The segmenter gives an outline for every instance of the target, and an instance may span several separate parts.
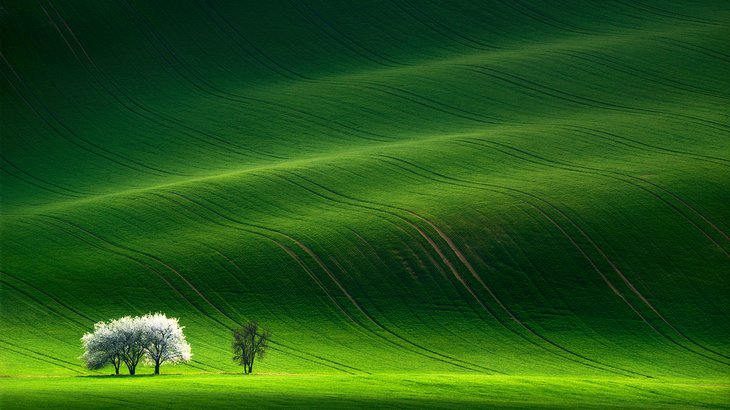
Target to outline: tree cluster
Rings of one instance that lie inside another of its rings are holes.
[[[164,363],[176,363],[189,361],[191,357],[191,349],[182,331],[183,327],[179,325],[177,318],[167,318],[163,312],[136,317],[127,316],[106,322],[99,322],[95,324],[93,332],[84,334],[81,339],[85,353],[81,357],[88,369],[97,370],[111,364],[118,376],[122,362],[127,366],[130,375],[134,375],[138,364],[142,359],[155,366],[155,374],[159,374],[160,366]]]

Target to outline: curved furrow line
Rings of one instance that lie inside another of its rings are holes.
[[[693,226],[720,249],[730,259],[730,254],[716,241],[684,213],[674,205],[654,192],[624,178],[636,180],[651,186],[669,195],[699,217],[726,240],[730,240],[729,236],[714,223],[690,205],[675,194],[660,185],[639,177],[620,172],[572,164],[564,161],[552,160],[536,154],[501,143],[472,137],[454,139],[454,141],[460,141],[472,145],[479,146],[496,150],[504,154],[524,161],[578,173],[601,176],[626,183],[646,192],[671,208],[679,215]],[[495,146],[502,147],[528,156],[544,162],[542,163],[536,161],[527,159],[514,154],[494,147]]]
[[[484,345],[477,343],[473,337],[466,337],[460,332],[452,330],[448,323],[443,324],[431,317],[440,327],[436,330],[433,325],[425,323],[414,311],[412,317],[416,317],[422,325],[435,331],[446,332],[450,334],[453,338],[458,339],[474,347],[474,348],[487,353],[491,358],[498,357],[504,359],[511,360],[515,355],[506,355],[486,350]],[[553,368],[557,370],[555,363],[551,362],[544,357],[536,357],[532,356],[530,361],[537,362],[542,369]],[[441,269],[443,276],[451,286],[451,289],[457,293],[459,297],[468,300],[469,296],[460,291],[464,286],[460,288],[454,284],[452,280]],[[495,335],[483,327],[475,324],[473,328],[476,332],[480,333],[487,337],[487,340],[493,340]],[[473,305],[467,302],[465,306],[479,318],[483,320],[482,310],[475,309]],[[421,249],[427,256],[433,266],[438,266],[437,262],[431,257],[427,250],[422,244],[418,243]],[[408,246],[409,253],[422,264],[423,269],[427,271],[428,268],[421,262],[415,250]],[[517,346],[523,353],[529,354],[533,351],[522,344]],[[439,281],[433,281],[436,285],[441,293],[446,294],[446,291]],[[406,236],[410,236],[404,229],[400,229]]]
[[[482,113],[475,113],[419,94],[400,88],[363,80],[353,81],[351,83],[366,84],[368,85],[359,87],[378,91],[382,93],[396,97],[436,111],[444,113],[457,117],[484,124],[494,125],[503,123],[504,119],[488,116]],[[347,86],[346,83],[339,83],[340,85]],[[328,84],[336,84],[333,82],[328,82]]]
[[[63,26],[90,65],[120,94],[135,106],[142,110],[159,117],[165,119],[163,115],[157,113],[141,104],[118,86],[106,73],[99,68],[84,47],[64,18],[58,11],[51,0],[46,0],[48,4],[56,13],[58,19],[62,22]],[[138,111],[124,101],[104,84],[94,72],[75,51],[71,46],[70,51],[79,64],[100,87],[119,104],[132,114],[139,116],[157,124],[172,129],[162,122],[151,117],[143,112]],[[191,176],[190,174],[182,173],[177,171],[165,170],[152,166],[114,152],[105,149],[97,144],[86,141],[84,141],[110,154],[119,156],[142,167],[152,169],[165,174],[180,176]],[[59,25],[52,19],[50,15],[41,4],[41,0],[37,0],[38,4],[43,10],[51,23],[65,43],[70,46],[69,42]],[[50,109],[45,110],[50,113]],[[55,120],[60,123],[60,120]]]
[[[194,363],[222,372],[226,372],[226,369],[225,369],[208,364],[200,361],[196,359],[191,359],[190,362],[185,362],[181,364],[185,365],[201,370],[205,372],[209,372],[205,368],[197,366],[196,366],[189,363]]]
[[[607,369],[595,366],[591,364],[582,362],[571,357],[567,357],[560,353],[551,350],[540,344],[537,344],[535,341],[528,338],[524,335],[517,332],[508,326],[502,321],[498,320],[499,323],[512,333],[519,337],[536,346],[551,353],[567,360],[573,361],[579,364],[605,371],[616,373],[612,370]],[[374,202],[356,199],[337,193],[310,180],[307,180],[309,182],[342,197],[370,204],[375,204]],[[396,209],[407,212],[407,210],[400,208],[382,204],[377,204],[382,206]],[[642,375],[640,374],[623,369],[618,369],[627,372]],[[433,240],[428,237],[426,241],[433,242]],[[307,179],[301,176],[299,177],[306,180]],[[379,210],[382,212],[389,212],[387,211]],[[358,207],[363,205],[354,205]],[[442,256],[444,252],[440,252]],[[421,231],[420,228],[415,228]],[[482,302],[480,305],[484,306]],[[641,375],[647,377],[651,376]],[[397,217],[402,218],[396,215]]]
[[[568,216],[559,208],[541,197],[517,189],[493,184],[470,181],[443,175],[398,158],[386,157],[392,160],[404,163],[440,178],[434,180],[438,182],[449,183],[444,181],[455,181],[473,186],[480,186],[496,188],[515,192],[544,203],[554,210],[570,223],[591,245],[611,267],[615,272],[633,292],[639,292],[628,280],[623,273],[597,244],[573,219]],[[726,365],[730,364],[690,348],[676,341],[647,321],[614,285],[608,279],[593,262],[572,237],[565,232],[556,222],[539,208],[529,202],[524,201],[544,216],[561,231],[590,263],[609,286],[651,329],[660,334],[675,345],[688,351],[716,362]],[[684,339],[697,347],[724,358],[728,357],[693,341],[667,321],[667,325]],[[665,320],[642,295],[636,294],[649,307],[664,321]],[[503,192],[489,189],[494,192],[501,193]],[[409,169],[400,167],[405,170]]]
[[[717,26],[724,26],[721,22],[714,21],[678,13],[652,6],[637,0],[626,1],[624,0],[613,0],[616,2],[630,8],[662,17],[664,17],[690,23],[696,23]]]
[[[472,49],[483,51],[502,50],[505,48],[490,44],[488,44],[465,35],[459,32],[440,22],[431,16],[427,14],[407,0],[402,0],[413,12],[402,6],[398,0],[393,0],[392,3],[410,17],[429,29],[452,41]],[[422,19],[416,16],[415,12],[424,17]],[[424,21],[424,19],[431,22]]]
[[[215,86],[179,58],[168,44],[157,32],[155,36],[175,61],[198,80],[203,86],[190,79],[175,66],[160,50],[155,47],[157,51],[173,70],[177,72],[183,79],[191,84],[194,88],[212,96],[231,101],[243,103],[251,102],[273,106],[280,110],[297,113],[316,120],[309,120],[334,131],[341,131],[328,124],[333,124],[353,132],[349,134],[375,141],[386,142],[392,141],[392,137],[359,129],[325,117],[306,111],[301,110],[282,104],[242,95],[228,92]],[[369,84],[369,88],[444,113],[480,123],[495,124],[503,120],[502,119],[471,112],[462,108],[456,107],[400,88],[363,80],[347,82],[324,80],[307,79],[303,81],[315,84],[334,85],[352,88],[354,84]],[[148,25],[149,31],[156,31],[152,25]],[[354,86],[359,90],[363,87]],[[154,42],[150,42],[154,47]]]
[[[712,97],[724,99],[728,98],[729,94],[724,94],[717,90],[707,89],[683,82],[676,79],[665,77],[658,74],[642,70],[636,67],[622,64],[616,60],[587,51],[576,51],[565,49],[561,50],[547,51],[558,56],[564,56],[585,61],[591,64],[595,64],[647,81],[684,91],[690,92],[705,97]]]
[[[171,173],[167,171],[158,169],[117,153],[108,150],[80,136],[65,125],[39,98],[17,73],[13,67],[0,50],[0,58],[10,70],[15,78],[27,91],[41,109],[40,111],[29,99],[26,95],[2,69],[3,76],[8,82],[19,97],[41,121],[57,135],[71,144],[83,150],[121,166],[138,172],[159,175],[166,175]],[[172,174],[176,175],[189,176],[186,174]],[[62,128],[66,132],[61,132]],[[44,115],[41,110],[46,113]],[[53,121],[49,120],[50,117]]]
[[[715,222],[713,222],[706,216],[695,208],[685,200],[666,188],[658,184],[643,178],[616,171],[604,170],[600,171],[604,172],[621,175],[638,180],[654,187],[666,193],[690,210],[699,217],[727,240],[730,240],[730,236],[723,231]],[[599,168],[587,168],[589,169],[600,170]],[[579,167],[575,165],[570,166]]]
[[[173,130],[177,127],[177,131],[205,144],[233,152],[240,155],[260,159],[263,155],[252,155],[252,151],[210,133],[191,126],[182,121],[161,113],[145,105],[124,90],[105,72],[97,65],[95,61],[87,52],[85,48],[61,14],[55,8],[51,0],[46,0],[56,11],[58,17],[83,54],[87,63],[76,56],[79,63],[94,81],[114,100],[132,114],[168,129]],[[110,85],[108,87],[99,75]],[[59,35],[65,37],[63,33],[59,31]],[[206,138],[196,136],[196,134],[201,135]]]
[[[387,272],[389,269],[374,246],[350,227],[344,227],[349,231],[360,241],[371,251],[367,254],[361,247],[356,248],[360,254],[371,262],[376,270]],[[479,346],[472,340],[454,331],[448,326],[441,326],[437,328],[423,320],[419,314],[408,304],[409,312],[409,316],[415,319],[423,328],[428,329],[436,335],[438,332],[447,333],[453,338],[462,340],[464,342],[468,343],[477,348],[483,349],[483,346]],[[348,276],[348,271],[336,259],[331,257],[331,261],[343,275]],[[405,247],[412,256],[416,257],[415,252],[405,241],[397,248]],[[401,266],[408,266],[405,260],[399,259]],[[375,307],[380,316],[384,316],[380,310]],[[405,234],[405,230],[398,227],[400,231]],[[361,293],[365,293],[365,291],[358,287]],[[491,355],[494,356],[493,352],[487,352]],[[508,359],[508,357],[500,355],[503,358]],[[439,286],[440,289],[443,293],[443,289]],[[410,237],[406,233],[405,237]]]
[[[679,47],[687,50],[694,51],[707,56],[726,62],[730,62],[730,55],[716,50],[672,38],[666,37],[658,37],[668,43],[671,43]]]
[[[191,66],[183,61],[169,44],[153,26],[148,23],[147,27],[166,51],[164,52],[155,46],[155,42],[149,41],[161,57],[183,80],[191,85],[193,89],[216,98],[245,105],[249,108],[261,105],[272,107],[288,117],[312,123],[336,132],[342,132],[363,139],[381,142],[390,142],[392,138],[384,135],[357,128],[332,119],[280,103],[229,92],[222,89],[212,83]],[[253,151],[263,155],[278,159],[290,159],[285,157]],[[194,79],[182,72],[178,65],[190,74]],[[301,80],[306,82],[323,83],[317,80]],[[337,127],[347,130],[346,133]],[[166,52],[171,58],[165,57]],[[171,59],[178,64],[176,66]]]
[[[626,371],[623,369],[601,363],[580,354],[578,354],[548,339],[544,336],[538,333],[533,329],[514,315],[483,280],[463,254],[456,246],[451,238],[449,237],[431,221],[411,211],[408,212],[414,216],[423,221],[434,229],[441,238],[447,243],[449,247],[457,256],[460,261],[477,281],[481,286],[499,305],[510,317],[514,321],[522,327],[526,329],[529,333],[562,350],[575,355],[583,359],[616,369]],[[618,295],[627,303],[629,303],[625,298],[604,276],[605,281],[614,291]],[[639,316],[643,320],[648,323],[632,306],[632,308]],[[543,213],[543,217],[550,218],[547,214]],[[585,253],[582,254],[587,257]]]
[[[279,242],[265,235],[253,231],[245,230],[247,232],[253,233],[263,237],[281,249],[294,260],[317,286],[322,291],[323,291],[333,304],[344,316],[358,326],[352,326],[356,331],[372,339],[372,334],[366,332],[362,332],[360,328],[367,329],[357,318],[352,316],[347,312],[342,307],[305,263],[301,259],[298,255]],[[366,371],[337,362],[295,349],[279,341],[274,341],[277,345],[294,350],[300,353],[308,354],[322,360],[326,360],[346,368],[367,374],[372,374]],[[219,223],[207,218],[203,218],[225,228],[239,229],[233,226]],[[199,214],[195,214],[202,218]]]
[[[227,27],[261,56],[260,58],[238,42],[212,15],[205,10],[198,0],[192,0],[210,21],[235,44],[243,51],[268,69],[290,80],[305,79],[309,78],[289,68],[284,66],[273,59],[265,53],[238,30],[235,25],[230,22],[209,0],[202,0]]]
[[[231,266],[237,270],[241,275],[241,276],[245,276],[245,272],[228,256],[215,247],[201,242],[200,244],[204,247],[212,251],[217,255],[224,260]],[[260,297],[258,292],[253,292],[253,296],[258,304],[258,305],[263,307],[273,318],[278,316],[271,310],[269,306],[262,301]],[[230,269],[222,265],[223,269],[243,288],[247,288],[246,286],[239,276],[235,275]]]
[[[189,367],[205,372],[209,372],[209,370],[207,370],[203,367],[193,364],[191,363],[199,363],[202,365],[207,366],[213,369],[221,371],[225,371],[225,369],[213,367],[213,366],[206,365],[196,360],[190,360],[189,362],[185,362],[181,363],[181,365]]]
[[[345,289],[342,293],[347,292],[346,296],[367,319],[386,332],[405,342],[429,353],[438,355],[447,359],[463,363],[466,365],[483,369],[492,372],[500,373],[498,371],[452,357],[432,350],[419,345],[399,335],[376,320],[359,305],[350,295]],[[362,325],[362,327],[385,341],[409,352],[421,355],[430,359],[441,361],[459,367],[475,371],[481,371],[471,368],[465,367],[460,364],[446,361],[442,358],[438,357],[433,357],[416,350],[409,349],[389,339],[388,339]],[[304,249],[300,248],[312,257],[322,270],[331,275],[331,272],[320,258],[310,250],[308,251]],[[295,239],[279,231],[249,223],[244,224],[275,232],[300,245],[302,243]],[[344,289],[338,279],[330,277],[337,286]],[[211,209],[208,210],[234,222],[236,220],[222,215]],[[302,267],[306,269],[306,265],[301,261]]]
[[[305,20],[318,30],[317,31],[321,32],[338,44],[356,56],[380,66],[387,67],[396,67],[394,65],[383,62],[366,54],[368,52],[358,51],[357,46],[350,46],[347,42],[337,37],[337,32],[336,30],[327,30],[328,26],[325,22],[324,28],[310,17],[310,15],[314,15],[316,19],[317,17],[313,12],[302,11],[297,5],[297,3],[303,3],[298,0],[288,0],[288,2],[302,17]],[[333,31],[336,33],[334,34],[329,31]]]
[[[228,330],[232,329],[230,326],[224,323],[219,319],[203,311],[184,295],[155,269],[138,259],[123,252],[98,246],[88,241],[84,240],[87,243],[100,249],[114,253],[132,260],[153,272],[161,279],[183,299],[203,316],[217,323]],[[157,258],[144,252],[134,250],[125,246],[117,245],[98,236],[82,228],[77,225],[59,218],[46,215],[38,215],[58,221],[82,231],[87,235],[92,237],[110,246],[146,256],[156,261],[179,275],[179,272],[174,271],[171,267]],[[187,279],[182,278],[192,289],[199,296],[210,306],[224,317],[225,317],[240,327],[240,323],[223,312],[206,298],[196,289],[190,283]],[[278,345],[296,351],[296,349],[283,345],[279,341]],[[331,362],[331,360],[320,358]],[[80,237],[71,233],[73,236]]]
[[[689,115],[658,110],[634,107],[599,100],[566,92],[546,85],[540,84],[519,76],[501,71],[490,67],[468,64],[456,64],[452,66],[465,70],[482,74],[533,92],[576,104],[582,106],[630,113],[651,114],[673,119],[680,120],[690,121],[696,124],[705,126],[719,131],[726,132],[730,129],[730,124],[723,123]]]
[[[351,206],[360,207],[386,213],[396,217],[412,227],[427,241],[457,279],[469,292],[481,307],[487,312],[499,323],[509,331],[515,335],[540,348],[550,353],[585,366],[613,373],[622,374],[610,369],[611,368],[628,373],[645,377],[652,377],[643,374],[601,363],[576,353],[549,340],[530,329],[522,322],[518,320],[516,322],[521,328],[525,328],[531,334],[546,342],[550,345],[569,354],[609,368],[607,369],[590,363],[586,363],[552,350],[541,344],[514,330],[496,316],[493,310],[487,307],[470,287],[464,278],[458,271],[433,239],[419,227],[411,222],[407,219],[391,211],[388,211],[370,206],[362,205],[363,203],[393,209],[410,214],[411,211],[402,208],[370,201],[358,199],[341,194],[300,175],[295,176],[330,193],[354,202]],[[512,317],[515,316],[507,309],[507,313]],[[498,304],[503,307],[505,306],[499,300]],[[322,194],[316,194],[322,196]]]
[[[4,346],[0,345],[0,348],[13,352],[20,355],[57,366],[79,374],[85,374],[76,368],[68,367],[70,366],[80,366],[76,363],[69,362],[22,346],[0,339],[0,343],[8,345],[9,346]],[[64,364],[59,364],[58,362],[62,363]]]
[[[604,381],[598,382],[591,380],[580,380],[584,383],[605,387],[611,384],[616,384],[621,386],[621,388],[626,388],[640,391],[648,394],[666,399],[670,399],[674,401],[669,403],[663,402],[662,406],[669,406],[672,404],[681,404],[687,408],[693,408],[700,407],[711,408],[716,406],[714,405],[694,400],[689,400],[684,397],[678,397],[658,392],[653,388],[644,388],[627,383],[616,383]]]
[[[159,278],[182,299],[202,315],[224,327],[229,329],[230,327],[218,319],[203,311],[187,297],[155,268],[136,257],[130,255],[126,252],[141,255],[156,261],[175,273],[170,266],[156,259],[145,252],[137,251],[133,249],[107,240],[74,223],[59,217],[48,215],[40,214],[36,217],[41,217],[53,221],[51,224],[91,246],[117,255],[133,261],[147,270],[152,272]],[[60,227],[59,223],[81,232],[86,236],[94,239],[106,245],[102,246],[94,243],[79,234],[74,233]],[[203,295],[196,288],[191,288],[199,296]],[[218,308],[211,304],[211,306],[225,317],[229,318],[220,312]],[[187,279],[182,279],[189,287],[192,286]],[[202,300],[211,303],[203,296]]]
[[[42,184],[48,185],[56,189],[39,186],[30,181],[25,181],[41,188],[62,195],[78,198],[95,195],[93,193],[80,191],[62,186],[38,177],[22,169],[9,160],[6,156],[0,153],[0,160],[5,163],[7,163],[10,167],[28,178],[29,178]],[[4,167],[0,166],[0,169],[13,176],[19,179],[23,178],[13,174]],[[55,189],[60,190],[60,192],[55,190]]]
[[[175,61],[194,77],[195,77],[202,86],[190,79],[173,65],[167,58],[163,58],[184,80],[188,82],[196,89],[206,94],[222,99],[242,104],[246,104],[247,107],[251,107],[248,103],[260,104],[272,107],[289,117],[313,123],[336,132],[344,132],[330,124],[336,125],[341,128],[347,130],[346,134],[354,136],[358,138],[381,142],[387,142],[392,141],[391,137],[350,126],[338,121],[283,104],[258,98],[247,96],[226,91],[216,86],[177,56],[173,49],[169,46],[161,36],[157,35],[158,39]],[[301,80],[312,83],[323,83],[322,81],[314,80]],[[289,159],[284,157],[276,157],[280,159]],[[154,30],[153,25],[148,28]],[[156,51],[162,55],[161,51]]]
[[[34,302],[48,311],[53,313],[55,317],[63,317],[75,324],[81,329],[85,329],[87,326],[76,319],[71,318],[63,314],[59,311],[50,305],[44,302],[37,297],[22,289],[4,280],[0,276],[0,282],[4,287],[9,288],[13,290],[17,293],[23,296],[29,300]]]
[[[361,373],[355,373],[351,371],[337,367],[331,364],[319,362],[312,359],[308,357],[302,355],[302,353],[310,354],[284,345],[272,339],[270,342],[273,345],[268,347],[275,351],[312,363],[330,368],[338,371],[344,373],[352,375],[356,375],[361,374],[370,375],[373,373],[357,369],[356,370]],[[291,352],[283,349],[289,349],[293,349],[295,353]],[[342,365],[338,365],[347,368],[351,368],[350,366]],[[324,360],[331,362],[331,360],[322,358]],[[279,346],[283,346],[282,350]]]
[[[293,259],[297,261],[300,266],[303,270],[307,271],[308,267],[304,264],[298,256],[285,247],[279,242],[271,240],[275,245],[279,247],[292,257]],[[225,259],[241,273],[244,273],[242,269],[232,260],[228,257],[209,245],[208,248],[214,250],[214,252]],[[355,323],[355,319],[350,317],[345,311],[341,309],[339,303],[329,295],[329,292],[319,283],[318,283],[319,287],[330,296],[330,299],[339,308],[342,313]],[[277,316],[259,298],[258,294],[253,294],[261,306],[262,305],[272,316]],[[372,339],[372,335],[362,332],[360,328],[354,325],[352,329]],[[310,272],[308,272],[312,281],[319,282],[319,280]],[[234,275],[239,284],[242,284],[240,280]],[[336,261],[334,262],[339,266]]]
[[[44,191],[50,192],[63,197],[64,198],[74,198],[72,199],[82,198],[82,196],[73,195],[63,191],[49,188],[34,181],[29,178],[17,175],[9,170],[5,168],[0,165],[0,171],[11,177],[30,185],[40,189]]]
[[[388,334],[403,342],[427,353],[416,350],[410,349],[372,330],[357,320],[353,321],[374,335],[395,346],[425,357],[465,369],[480,372],[487,371],[495,373],[502,373],[495,370],[461,360],[432,350],[416,343],[398,334],[381,323],[366,311],[351,295],[316,253],[296,239],[280,231],[243,221],[224,215],[201,203],[175,192],[170,192],[204,209],[238,225],[253,227],[278,234],[288,239],[308,255],[323,271],[363,317]],[[306,264],[292,251],[277,241],[276,244],[284,249],[291,257],[295,259],[317,284],[324,290],[324,286],[320,280],[316,279],[316,275],[306,268]],[[350,318],[352,318],[338,303],[338,308]],[[328,297],[336,304],[335,298],[328,293]],[[276,240],[258,232],[258,235],[264,236],[273,241]],[[242,229],[248,232],[250,230]]]
[[[508,194],[504,192],[488,188],[482,188],[490,191],[506,195],[522,201],[534,209],[544,217],[561,232],[591,265],[591,266],[607,284],[612,291],[622,300],[653,330],[662,336],[670,342],[683,349],[714,361],[719,362],[718,360],[705,355],[678,343],[656,328],[644,318],[616,287],[608,279],[589,256],[578,244],[557,222],[538,207],[521,197]],[[513,188],[503,187],[492,184],[484,184],[447,177],[429,170],[423,168],[403,160],[395,159],[437,176],[441,179],[434,178],[416,172],[411,169],[402,166],[388,161],[384,161],[403,170],[437,182],[450,184],[467,188],[481,185],[514,191],[532,197],[546,203],[551,206],[551,204],[535,196]],[[444,179],[455,181],[459,182],[445,182]],[[470,185],[463,185],[465,183]]]
[[[117,2],[137,28],[148,40],[148,42],[167,65],[185,81],[191,84],[194,89],[201,91],[205,94],[220,97],[201,86],[181,71],[166,55],[167,54],[158,48],[157,41],[166,50],[168,55],[182,67],[200,82],[210,87],[210,84],[196,71],[183,62],[162,37],[159,32],[144,14],[138,11],[130,4],[128,4],[129,10],[123,5],[123,0],[117,0]],[[167,117],[172,121],[178,122],[180,126],[186,129],[217,141],[228,147],[238,154],[251,156],[244,151],[249,151],[261,157],[265,157],[271,159],[286,160],[290,158],[255,150],[249,147],[240,145],[206,131],[189,126],[181,121],[176,120],[171,117]],[[157,40],[156,43],[142,26],[143,23],[147,29]]]
[[[340,205],[363,209],[380,213],[397,218],[399,221],[404,222],[417,233],[415,236],[396,223],[391,222],[387,217],[379,217],[389,223],[406,237],[414,239],[428,259],[432,267],[436,268],[441,273],[443,278],[449,283],[454,291],[467,301],[466,306],[480,319],[484,319],[483,312],[487,312],[491,315],[493,320],[500,325],[504,326],[488,307],[484,306],[480,298],[474,294],[473,289],[462,280],[463,276],[453,268],[453,264],[443,253],[437,244],[435,250],[441,257],[442,262],[447,268],[450,267],[451,277],[446,273],[435,259],[431,255],[418,239],[419,237],[424,238],[425,235],[426,242],[433,248],[434,241],[422,230],[400,216],[378,208],[374,208],[360,204],[356,205],[333,197],[328,197],[294,182],[289,181],[299,187]],[[491,334],[481,327],[475,329],[489,338],[494,336]],[[476,309],[471,303],[467,303],[470,295],[482,309]],[[316,183],[298,175],[294,175],[321,188],[327,190]],[[537,359],[543,362],[542,366],[552,366],[544,359]],[[410,246],[407,246],[416,259],[420,260]],[[462,286],[456,286],[451,278],[455,278]],[[456,334],[449,329],[446,330],[458,337],[464,339],[460,335]],[[443,294],[444,291],[439,282],[436,283]],[[469,295],[462,293],[462,289],[466,290]],[[371,247],[370,243],[363,238],[367,245]],[[473,343],[471,340],[463,339],[468,342]],[[423,269],[428,269],[424,265]]]
[[[595,29],[591,30],[568,23],[546,15],[540,11],[533,8],[529,4],[540,4],[527,2],[520,0],[515,0],[512,4],[517,7],[523,8],[534,15],[542,19],[543,22],[553,21],[555,24],[560,25],[567,27],[562,29],[572,31],[579,34],[584,34],[582,35],[601,32]],[[509,3],[509,1],[500,0],[504,3]]]
[[[499,2],[505,6],[530,19],[561,31],[565,31],[573,35],[577,34],[581,35],[590,34],[591,32],[581,28],[575,28],[572,26],[545,16],[530,9],[530,8],[523,5],[518,5],[518,1],[506,0],[499,0]]]
[[[328,124],[333,124],[353,132],[357,137],[384,142],[392,141],[391,137],[358,129],[327,118],[278,103],[232,93],[223,90],[213,85],[191,67],[182,61],[160,35],[156,32],[155,36],[175,61],[198,80],[203,86],[198,84],[183,73],[170,61],[163,54],[159,49],[155,48],[162,57],[183,79],[191,84],[194,88],[212,96],[239,103],[251,102],[273,106],[282,111],[292,111],[316,120],[311,120],[319,125],[335,131],[341,131]],[[504,120],[488,116],[482,113],[476,113],[438,101],[428,97],[400,88],[363,80],[347,82],[307,79],[306,82],[315,84],[334,85],[352,88],[354,84],[369,84],[364,87],[355,85],[356,89],[369,88],[437,111],[468,120],[492,125]],[[148,25],[150,31],[155,30],[153,26]],[[367,138],[360,134],[368,134]]]
[[[590,338],[607,347],[610,345],[612,350],[616,350],[616,343],[606,336],[599,333],[574,309],[571,306],[550,280],[547,279],[543,273],[541,268],[536,265],[525,251],[512,237],[512,235],[507,235],[508,239],[517,250],[522,252],[523,256],[536,272],[538,272],[541,279],[549,288],[560,302],[563,308],[570,312],[583,328],[592,334]],[[545,214],[539,214],[539,218],[531,213],[525,212],[532,219],[541,224],[546,219],[550,221],[549,215]],[[472,252],[471,256],[484,265],[494,274],[498,272],[486,263],[477,255]],[[534,281],[530,275],[526,275],[546,300],[551,301]],[[656,363],[651,362],[652,365],[658,368],[662,368],[671,372],[673,368],[659,365]],[[632,349],[620,347],[627,355],[632,355],[636,353]],[[509,256],[513,253],[506,247],[502,247]],[[657,337],[657,340],[666,342],[665,338]],[[575,247],[580,248],[577,243],[570,242]],[[562,237],[568,234],[559,230]],[[516,264],[517,259],[512,255],[511,258]],[[554,221],[550,223],[553,227],[558,224]],[[584,259],[591,260],[588,256],[584,255]]]
[[[355,327],[359,332],[361,328],[366,331],[365,335],[371,338],[375,337],[381,339],[389,344],[412,353],[423,355],[422,353],[408,349],[394,342],[371,330],[361,321],[347,312],[331,293],[317,276],[298,255],[286,246],[268,235],[250,228],[255,228],[268,232],[272,232],[292,240],[294,239],[279,231],[253,224],[240,221],[222,214],[207,206],[184,195],[174,192],[169,193],[176,196],[224,219],[236,225],[227,225],[204,216],[192,211],[195,215],[217,225],[228,228],[247,232],[263,238],[280,248],[295,261],[305,272],[309,277],[325,294],[344,316],[360,327]],[[160,197],[167,200],[180,205],[180,203],[172,199],[159,194],[154,194]],[[368,373],[360,369],[335,362],[334,363],[362,372]],[[299,351],[298,352],[311,355],[324,360],[329,360],[305,352]],[[297,350],[289,346],[283,345],[290,349]],[[435,359],[427,355],[427,358]],[[276,343],[282,345],[281,341]]]
[[[730,159],[715,157],[679,150],[648,144],[643,142],[602,130],[572,124],[568,125],[559,125],[556,127],[579,133],[586,133],[601,138],[610,140],[619,144],[627,146],[636,149],[640,149],[651,152],[661,153],[665,155],[672,155],[685,157],[720,165],[730,167]],[[632,144],[640,145],[640,147],[633,146]]]
[[[359,252],[370,261],[379,265],[375,268],[384,271],[390,270],[374,245],[349,226],[344,227],[353,234],[370,251],[366,253],[362,248],[358,247]],[[471,344],[477,346],[473,341],[451,330],[448,326],[444,326],[440,331],[445,331],[453,336]],[[400,232],[407,238],[413,238],[413,236],[399,225],[390,221],[386,218],[381,217],[381,219],[390,223],[396,229]],[[402,246],[406,248],[411,256],[416,260],[420,261],[416,251],[408,243],[404,241]],[[418,318],[419,322],[425,327],[433,329],[433,326],[424,322],[412,311],[413,316]],[[346,270],[335,260],[333,261],[340,271],[346,274]],[[440,282],[435,282],[441,293],[446,293]],[[473,313],[480,317],[479,311],[468,305]],[[431,259],[432,265],[443,272],[438,265],[435,260]],[[449,283],[452,284],[452,289],[458,292],[458,288],[454,286],[449,279]],[[341,205],[349,205],[340,201],[334,201]],[[426,254],[427,252],[424,247],[420,247]],[[443,277],[448,280],[447,276]],[[424,270],[426,269],[424,264]]]
[[[75,308],[71,306],[54,296],[46,292],[40,288],[15,275],[11,274],[4,270],[0,270],[0,274],[11,278],[17,281],[39,293],[52,300],[57,304],[62,307],[79,316],[85,319],[94,322],[91,318]],[[75,319],[70,318],[66,316],[69,320],[78,324],[85,326],[85,325]],[[43,305],[51,309],[53,309],[49,305]],[[0,276],[0,280],[3,278]]]
[[[351,51],[364,58],[379,65],[390,67],[407,66],[407,64],[395,61],[367,48],[355,40],[346,35],[335,27],[324,18],[315,10],[307,4],[305,0],[288,0],[291,5],[299,11],[299,9],[294,2],[299,4],[320,22],[320,24],[308,18],[302,13],[303,16],[317,27],[325,27],[334,33],[334,35],[325,29],[320,30],[340,44]],[[354,45],[354,47],[349,46],[348,43]],[[339,36],[342,40],[338,39]]]

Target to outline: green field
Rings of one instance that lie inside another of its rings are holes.
[[[3,0],[0,4],[0,172],[0,407],[154,406],[155,399],[170,407],[231,406],[248,401],[259,406],[400,407],[730,407],[730,4],[726,1],[531,1],[401,0],[354,2],[299,0],[266,2],[209,0],[161,1]],[[80,336],[100,320],[158,311],[180,319],[194,354],[190,364],[164,367],[160,377],[110,378],[82,367]],[[231,329],[253,318],[273,331],[272,349],[250,377],[236,376],[230,350]]]

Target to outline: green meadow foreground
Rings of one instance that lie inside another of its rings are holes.
[[[701,380],[673,379],[651,382],[625,378],[572,378],[397,374],[360,376],[320,375],[305,374],[293,375],[260,374],[243,378],[239,375],[174,375],[151,377],[123,377],[119,380],[108,377],[13,378],[0,384],[3,409],[39,408],[50,403],[59,403],[62,408],[113,408],[117,407],[164,408],[233,408],[250,407],[261,408],[294,406],[325,408],[469,408],[473,407],[506,408],[674,408],[680,409],[726,407],[728,385]]]
[[[0,15],[0,407],[179,407],[256,405],[306,407],[445,407],[461,405],[519,407],[730,407],[730,19],[728,1],[482,1],[460,0],[287,1],[161,0],[157,1],[3,0]],[[191,363],[161,367],[161,375],[109,378],[111,367],[95,372],[82,367],[80,337],[100,321],[152,312],[178,318],[193,352]],[[272,331],[271,350],[247,378],[231,359],[231,330],[253,319]]]

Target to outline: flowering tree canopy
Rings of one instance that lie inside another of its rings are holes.
[[[138,364],[142,358],[155,366],[155,374],[159,374],[160,366],[164,363],[176,363],[188,361],[191,357],[191,348],[187,342],[177,318],[167,318],[163,312],[136,317],[127,316],[107,322],[99,322],[95,324],[93,333],[85,333],[81,339],[84,350],[84,354],[80,357],[89,369],[100,369],[109,364],[113,365],[118,376],[121,363],[125,363],[129,371],[130,375],[134,375]]]

